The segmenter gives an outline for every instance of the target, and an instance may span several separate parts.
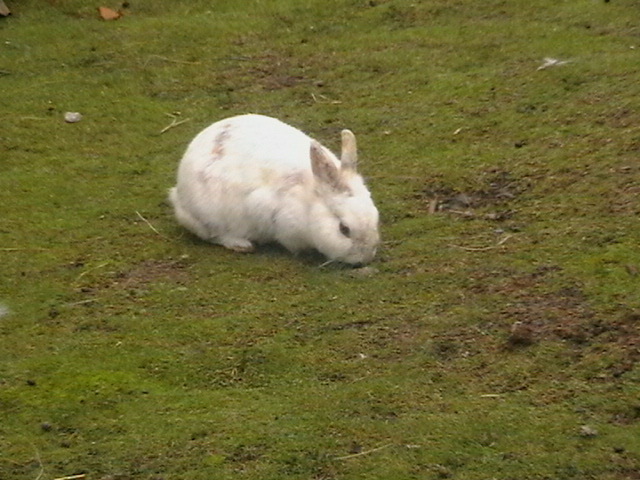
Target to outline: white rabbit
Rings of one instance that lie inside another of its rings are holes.
[[[201,238],[239,252],[253,252],[254,243],[277,242],[293,252],[314,248],[331,260],[352,264],[366,264],[374,258],[379,240],[378,223],[379,215],[361,176],[356,171],[357,153],[355,136],[348,130],[342,130],[342,153],[340,161],[326,148],[300,131],[276,119],[260,115],[249,114],[229,118],[216,122],[198,134],[187,148],[179,166],[176,187],[172,188],[169,195],[178,222]]]

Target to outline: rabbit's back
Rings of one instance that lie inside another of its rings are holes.
[[[285,173],[297,170],[310,170],[309,147],[312,139],[299,130],[276,119],[254,114],[247,114],[216,122],[197,135],[191,143],[184,156],[183,164],[189,164],[196,169],[204,169],[218,167],[223,169],[246,170],[248,174],[252,168],[268,169],[272,171]]]

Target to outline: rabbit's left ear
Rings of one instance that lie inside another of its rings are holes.
[[[357,170],[357,147],[355,135],[349,130],[346,129],[341,132],[342,144],[341,158],[342,170],[350,170],[354,172]]]
[[[324,148],[317,141],[312,140],[310,147],[310,155],[312,171],[315,178],[332,189],[339,192],[347,191],[348,187],[344,182],[341,173],[335,165],[334,161],[327,155]]]

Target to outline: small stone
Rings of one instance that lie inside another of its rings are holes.
[[[363,278],[367,278],[371,277],[375,275],[380,271],[374,267],[366,266],[365,267],[355,268],[350,272],[351,276],[356,277]]]
[[[76,123],[81,121],[82,119],[82,114],[78,112],[67,112],[64,114],[64,118],[65,122],[70,123]]]
[[[520,321],[517,321],[512,324],[510,331],[510,334],[508,338],[508,342],[512,345],[531,345],[534,340],[534,334],[533,330],[530,325],[528,325]]]
[[[587,438],[591,438],[596,436],[598,435],[598,431],[592,427],[587,425],[584,425],[580,427],[579,432],[580,436]]]
[[[363,448],[360,444],[354,441],[351,445],[349,449],[349,454],[357,454],[362,452]]]

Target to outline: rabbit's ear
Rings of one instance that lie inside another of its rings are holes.
[[[310,147],[310,155],[312,171],[315,177],[320,181],[335,191],[344,191],[348,189],[342,180],[340,172],[335,165],[333,160],[327,155],[323,147],[316,141],[312,140]]]
[[[341,161],[342,169],[356,171],[357,169],[357,147],[355,135],[349,130],[346,129],[341,132],[342,144]]]

